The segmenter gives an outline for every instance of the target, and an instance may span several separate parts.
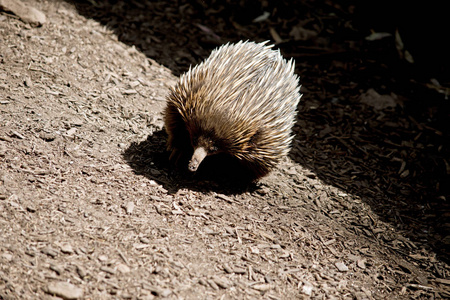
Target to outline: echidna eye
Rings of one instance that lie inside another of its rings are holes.
[[[214,152],[218,151],[218,147],[215,146],[211,146],[209,150],[211,151],[209,152]]]

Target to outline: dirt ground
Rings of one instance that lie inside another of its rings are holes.
[[[356,29],[351,19],[355,6],[324,1],[314,6],[312,1],[296,2],[295,10],[280,0],[276,6],[267,1],[250,1],[242,6],[224,1],[88,1],[84,2],[24,0],[46,14],[47,22],[41,27],[33,27],[8,13],[0,13],[0,299],[336,299],[442,299],[450,297],[450,216],[449,203],[450,151],[448,83],[415,77],[415,69],[399,58],[405,49],[395,50],[395,38],[372,35],[373,41],[365,39],[370,33]],[[203,59],[217,44],[239,40],[274,41],[286,57],[296,58],[296,72],[301,76],[303,97],[299,107],[293,150],[277,169],[258,182],[244,187],[227,180],[217,181],[205,176],[192,176],[172,169],[167,161],[162,113],[167,93],[179,74]],[[268,11],[268,19],[251,22]]]

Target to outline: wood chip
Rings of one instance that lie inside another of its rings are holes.
[[[231,269],[231,267],[226,264],[223,266],[223,267],[226,273],[227,271],[228,274],[233,273],[233,269]]]
[[[100,271],[101,271],[111,274],[115,274],[116,272],[116,270],[112,268],[106,266],[102,266],[101,268],[100,266]]]
[[[230,197],[223,194],[218,194],[215,196],[219,199],[224,200],[229,203],[238,203],[238,202]]]
[[[17,137],[17,138],[21,139],[25,139],[25,136],[24,136],[20,133],[16,131],[12,130],[14,131],[11,131],[11,136]]]
[[[126,89],[128,90],[124,90],[123,93],[125,95],[130,95],[137,94],[137,91],[133,89]]]
[[[215,283],[216,282],[211,279],[208,279],[207,282],[211,287],[212,288],[215,290],[219,290],[219,286]]]
[[[273,285],[269,284],[254,284],[256,285],[252,285],[251,288],[259,291],[264,292],[268,291],[273,288]]]
[[[218,287],[225,289],[229,288],[230,286],[230,284],[226,279],[222,278],[215,277],[212,279],[214,283],[216,283]]]

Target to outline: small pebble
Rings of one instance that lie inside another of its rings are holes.
[[[160,297],[168,297],[171,293],[172,295],[172,291],[169,289],[163,289],[159,294]]]
[[[45,254],[46,254],[51,257],[54,258],[57,256],[57,251],[54,250],[50,248],[45,248],[40,251]]]
[[[117,266],[117,270],[121,273],[128,273],[130,272],[130,268],[127,265],[123,264],[118,264]]]
[[[46,291],[48,293],[62,298],[68,300],[75,299],[79,299],[83,297],[83,290],[70,283],[66,282],[53,282],[48,285]]]
[[[76,133],[77,129],[77,128],[74,127],[68,130],[66,130],[68,131],[64,134],[69,137],[74,135]]]
[[[13,258],[13,255],[8,253],[3,253],[2,255],[2,259],[3,257],[6,261],[11,262]]]
[[[126,205],[126,213],[128,214],[132,214],[134,209],[135,205],[134,203],[130,201],[130,203],[129,201]]]
[[[221,288],[225,289],[229,288],[230,284],[225,280],[227,279],[225,279],[214,277],[213,280],[214,284],[215,282],[217,286]]]
[[[126,292],[125,292],[121,294],[120,293],[120,297],[123,299],[132,299],[133,297],[132,295]]]
[[[33,83],[30,77],[27,76],[24,80],[24,85],[27,87],[33,87]]]
[[[312,295],[313,287],[314,286],[310,283],[306,282],[302,287],[302,293],[308,295],[308,296]]]
[[[358,267],[362,269],[365,269],[366,268],[365,264],[365,260],[363,259],[359,259],[357,262]]]
[[[130,95],[137,94],[137,91],[133,89],[126,89],[128,90],[124,90],[123,93],[125,95]]]
[[[340,272],[347,272],[349,269],[348,268],[345,264],[341,262],[337,262],[336,264],[335,262],[335,265]]]
[[[170,289],[166,289],[160,288],[156,286],[146,286],[145,288],[150,290],[153,294],[159,297],[165,297],[169,296],[172,292]]]
[[[69,243],[65,243],[61,245],[61,252],[65,253],[66,254],[73,254],[74,252],[73,248],[72,247]]]
[[[105,255],[100,255],[98,258],[98,260],[102,262],[106,262],[108,259],[109,258]]]

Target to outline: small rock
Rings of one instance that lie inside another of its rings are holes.
[[[164,289],[160,292],[159,296],[160,294],[160,297],[168,297],[171,293],[172,295],[172,291],[169,289]]]
[[[9,253],[3,253],[2,255],[2,259],[3,257],[6,261],[11,262],[13,258],[13,255]]]
[[[100,255],[98,258],[98,260],[102,262],[106,262],[108,259],[109,258],[105,255]]]
[[[341,262],[337,262],[336,264],[335,262],[335,265],[340,272],[347,272],[349,269],[348,268],[345,264]]]
[[[40,138],[44,140],[45,141],[49,142],[55,140],[57,136],[53,133],[41,132],[40,134]]]
[[[147,238],[145,237],[141,237],[139,238],[140,242],[142,242],[144,244],[149,244],[150,242],[151,241]]]
[[[43,25],[46,21],[46,17],[44,13],[33,7],[28,4],[24,4],[18,0],[0,0],[0,11],[8,11],[16,15],[23,21],[35,26],[39,26]]]
[[[72,127],[71,129],[67,130],[68,131],[64,134],[69,137],[70,137],[74,135],[76,133],[77,129],[76,127]]]
[[[396,103],[397,97],[394,95],[381,95],[377,93],[374,89],[369,89],[366,93],[361,95],[361,102],[373,107],[376,110],[382,110],[389,107],[394,107],[398,104]]]
[[[50,283],[45,291],[49,294],[51,294],[68,300],[73,299],[79,299],[83,297],[83,290],[70,283],[66,282],[53,282],[55,283]]]
[[[69,243],[65,243],[61,245],[61,251],[66,254],[73,254],[74,252],[74,251],[72,247]]]
[[[213,279],[214,284],[215,282],[217,286],[221,288],[225,289],[229,288],[230,284],[228,283],[226,279],[215,277]]]
[[[137,91],[133,89],[126,89],[128,90],[124,90],[123,93],[125,95],[130,95],[137,94]]]
[[[133,297],[132,295],[126,292],[124,292],[120,294],[120,297],[123,299],[132,299]]]
[[[126,205],[126,213],[128,214],[132,214],[134,209],[135,205],[134,203],[130,201],[130,203],[129,201]]]
[[[127,265],[123,264],[118,264],[117,266],[117,270],[122,273],[128,273],[130,272],[130,268]]]
[[[167,297],[173,292],[169,289],[165,289],[154,286],[146,286],[145,288],[150,290],[152,293],[153,294],[159,297]]]
[[[40,251],[45,254],[46,254],[51,257],[54,258],[57,256],[57,251],[53,250],[55,249],[49,248],[45,248]]]
[[[362,269],[365,269],[366,268],[365,264],[365,260],[363,259],[359,259],[357,262],[357,266]]]
[[[74,117],[70,119],[70,123],[71,125],[79,127],[83,125],[84,124],[84,120],[82,118],[76,117]]]
[[[306,283],[302,286],[302,293],[307,295],[310,296],[312,295],[313,287],[314,286],[310,283],[308,282],[304,282]]]
[[[33,83],[30,77],[27,76],[24,80],[24,85],[28,87],[33,87]]]

